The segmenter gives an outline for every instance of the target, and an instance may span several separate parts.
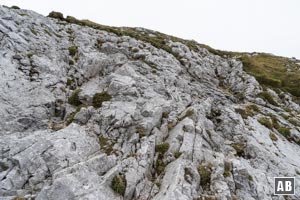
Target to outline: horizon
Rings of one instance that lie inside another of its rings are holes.
[[[213,48],[221,50],[237,52],[251,52],[269,53],[277,56],[292,57],[300,59],[300,29],[296,25],[297,19],[300,19],[300,14],[297,9],[300,5],[296,0],[289,0],[283,3],[278,0],[267,0],[261,3],[259,0],[239,2],[238,0],[231,0],[224,2],[210,1],[204,0],[197,2],[193,0],[186,4],[178,3],[178,1],[173,1],[171,6],[168,2],[160,2],[160,5],[156,4],[157,0],[151,3],[144,2],[139,4],[137,0],[132,0],[129,2],[118,2],[118,0],[112,0],[111,2],[99,1],[88,1],[92,3],[66,1],[62,2],[55,0],[47,0],[42,2],[12,0],[0,2],[3,5],[10,6],[15,5],[23,9],[31,10],[46,16],[52,11],[62,12],[65,16],[69,15],[81,19],[87,19],[104,25],[122,27],[140,27],[157,31],[170,35],[190,40],[194,40],[201,44],[205,44]],[[107,8],[99,11],[98,7],[103,7]],[[113,18],[110,12],[114,12]]]

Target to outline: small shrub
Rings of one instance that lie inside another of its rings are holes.
[[[20,9],[20,7],[14,5],[9,8],[13,9]]]
[[[155,146],[155,151],[159,153],[163,154],[167,152],[169,148],[169,143],[163,143]]]
[[[253,181],[253,177],[250,175],[248,175],[248,179],[249,181]]]
[[[257,120],[259,121],[258,122],[268,128],[271,129],[273,128],[273,125],[271,121],[267,118],[261,118]]]
[[[166,165],[163,161],[163,160],[159,158],[158,160],[157,158],[156,164],[156,168],[155,166],[156,172],[159,176],[162,172],[164,172]]]
[[[105,138],[105,137],[101,135],[99,138],[99,142],[101,147],[102,148],[107,145],[107,138]]]
[[[64,20],[63,14],[59,12],[53,11],[49,13],[48,17],[53,18],[59,19],[60,20]]]
[[[174,153],[174,157],[177,159],[178,158],[182,155],[182,154],[183,153],[178,151]]]
[[[32,53],[28,53],[27,56],[29,59],[34,55]]]
[[[65,20],[66,21],[69,23],[76,23],[80,20],[77,20],[75,17],[71,16],[67,16]]]
[[[92,99],[93,105],[95,108],[99,108],[101,107],[103,102],[106,101],[110,101],[112,97],[106,92],[101,92],[103,93],[96,93],[93,97],[93,101]]]
[[[69,61],[69,65],[74,65],[74,62],[71,58]]]
[[[277,102],[275,101],[270,93],[266,92],[262,92],[258,94],[258,98],[259,97],[265,100],[271,104],[275,106],[278,106]]]
[[[198,172],[200,176],[200,185],[204,188],[208,188],[210,185],[211,181],[212,165],[210,164],[202,164],[198,166]]]
[[[126,188],[126,180],[124,176],[120,175],[116,175],[112,180],[111,187],[113,190],[114,191],[119,194],[123,196],[124,196]]]
[[[30,30],[33,34],[37,36],[37,33],[34,28],[30,28]]]
[[[69,52],[70,57],[71,56],[75,56],[77,52],[78,48],[78,47],[74,45],[68,48]]]
[[[139,49],[138,48],[134,48],[133,47],[132,52],[135,53],[139,52]]]
[[[74,106],[78,106],[81,105],[81,102],[79,98],[79,94],[81,91],[82,90],[78,89],[74,91],[71,95],[68,100],[68,103]]]

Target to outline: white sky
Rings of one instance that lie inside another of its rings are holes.
[[[65,16],[70,15],[80,19],[89,19],[104,25],[119,26],[143,27],[180,37],[187,39],[193,39],[201,43],[209,45],[214,48],[233,51],[260,52],[268,52],[283,56],[300,58],[300,0],[184,0],[90,0],[0,0],[0,5],[16,5],[22,8],[33,10],[44,15],[46,15],[53,10],[62,12]]]

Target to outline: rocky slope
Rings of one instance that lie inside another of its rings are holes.
[[[296,176],[296,195],[288,199],[299,199],[300,173],[300,109],[296,98],[281,90],[276,90],[260,85],[255,78],[244,72],[242,62],[230,57],[215,55],[202,45],[168,37],[163,37],[159,33],[141,28],[131,29],[114,29],[84,26],[64,20],[45,17],[31,11],[12,9],[0,6],[0,199],[35,199],[39,200],[94,199],[109,200],[114,199],[171,200],[197,199],[214,200],[284,199],[283,196],[273,196],[273,177],[282,176]],[[125,32],[129,30],[131,34],[118,34],[117,30]]]

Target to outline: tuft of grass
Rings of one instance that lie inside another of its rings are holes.
[[[257,120],[259,121],[258,122],[268,128],[271,129],[273,128],[273,124],[272,124],[271,120],[270,120],[267,118],[261,118]]]
[[[107,138],[105,138],[105,137],[101,135],[99,138],[99,142],[101,147],[102,148],[107,145]]]
[[[269,136],[272,141],[277,141],[278,140],[277,136],[273,133],[270,133]]]
[[[71,56],[75,56],[78,50],[78,47],[74,45],[72,46],[71,46],[68,48],[69,52],[70,57]]]
[[[111,186],[112,190],[119,194],[119,195],[124,196],[126,188],[126,180],[124,176],[122,175],[116,175],[112,180]]]
[[[81,105],[81,102],[79,98],[79,94],[81,91],[82,90],[78,89],[74,91],[68,99],[68,103],[74,106],[78,106]]]
[[[93,100],[92,101],[93,105],[95,108],[99,108],[101,107],[103,102],[106,101],[110,101],[112,97],[106,92],[101,92],[103,93],[97,93],[93,96]]]
[[[73,60],[71,58],[69,61],[69,65],[74,65],[75,64]]]
[[[169,143],[161,143],[163,144],[159,144],[155,146],[155,151],[159,153],[163,154],[167,152],[169,148]]]
[[[300,125],[299,121],[294,118],[289,118],[288,121],[295,126],[299,126]]]
[[[277,102],[275,101],[270,93],[266,92],[262,92],[258,94],[258,98],[259,97],[265,100],[271,104],[275,106],[278,106]]]
[[[14,5],[9,8],[13,9],[17,9],[17,10],[21,8],[19,7]]]
[[[160,175],[163,171],[164,173],[164,171],[166,167],[166,165],[160,157],[158,160],[157,158],[156,165],[155,169],[157,174]]]
[[[174,157],[177,159],[178,158],[182,155],[182,154],[183,153],[178,151],[174,153]]]
[[[279,129],[278,127],[278,132],[284,136],[284,137],[288,138],[292,137],[291,136],[290,128],[284,127],[280,127]]]
[[[209,162],[208,164],[203,164],[199,165],[197,169],[198,169],[198,172],[200,176],[200,184],[202,188],[207,188],[205,189],[209,188],[210,184],[211,184],[211,180],[212,166]]]
[[[250,175],[248,175],[248,180],[252,182],[253,181],[253,177]]]
[[[49,13],[48,17],[57,19],[62,20],[64,20],[63,14],[59,12],[53,11]]]

